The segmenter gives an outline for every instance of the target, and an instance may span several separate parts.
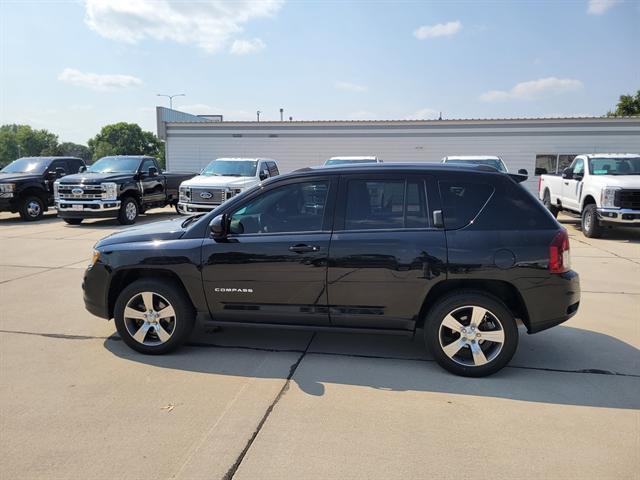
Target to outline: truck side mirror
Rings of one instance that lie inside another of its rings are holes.
[[[158,176],[158,172],[159,173],[157,168],[153,166],[152,166],[148,168],[148,175],[149,177],[153,177]]]
[[[519,169],[517,174],[524,175],[528,176],[528,171],[525,169]]]
[[[566,168],[563,170],[562,177],[564,179],[573,179],[573,170],[569,167],[570,168]]]
[[[85,165],[83,165],[79,167],[78,173],[82,173],[86,172],[87,169]]]
[[[260,180],[264,180],[268,178],[269,176],[268,171],[266,169],[261,171],[259,176]]]
[[[209,226],[212,239],[224,239],[228,232],[228,216],[225,214],[214,217]]]

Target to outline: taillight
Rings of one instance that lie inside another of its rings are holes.
[[[549,270],[553,273],[563,273],[570,270],[570,254],[569,237],[566,229],[562,228],[554,237],[549,247]]]

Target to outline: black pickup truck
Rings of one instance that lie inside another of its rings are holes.
[[[161,171],[155,158],[146,156],[108,156],[100,159],[90,166],[86,171],[76,175],[67,176],[54,183],[55,202],[59,217],[69,224],[80,224],[84,218],[117,218],[122,225],[134,224],[138,215],[152,208],[161,208],[167,205],[176,205],[178,201],[180,183],[195,176],[195,173],[171,173]]]
[[[23,220],[32,221],[41,219],[43,215],[54,203],[54,181],[69,174],[75,174],[85,167],[83,159],[72,157],[24,157],[16,160],[0,170],[0,211],[18,212]]]

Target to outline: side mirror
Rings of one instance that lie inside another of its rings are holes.
[[[264,180],[268,178],[269,176],[268,171],[266,170],[262,170],[259,176],[260,180]]]
[[[569,167],[570,168],[566,168],[563,170],[562,177],[564,179],[573,179],[573,170]]]
[[[525,169],[519,169],[517,174],[524,175],[528,176],[528,171]]]
[[[78,173],[82,173],[86,172],[87,168],[85,165],[84,165],[80,166],[80,167],[78,171]]]
[[[158,176],[158,169],[155,167],[153,166],[148,168],[148,175],[149,177],[153,177]]]
[[[224,239],[228,232],[228,217],[226,214],[222,214],[215,217],[211,222],[209,226],[212,239]]]
[[[66,175],[66,171],[61,167],[56,167],[55,169],[49,172],[49,175],[53,178],[58,178],[62,177]]]
[[[580,173],[573,175],[573,179],[577,180],[578,181],[582,181],[584,174]]]

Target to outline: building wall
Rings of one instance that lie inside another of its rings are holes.
[[[597,152],[640,152],[640,120],[629,122],[611,122],[607,121],[548,123],[538,121],[532,124],[513,122],[499,124],[467,123],[440,125],[429,123],[422,125],[389,124],[385,125],[367,124],[326,125],[307,122],[303,125],[289,124],[251,124],[247,123],[208,125],[169,124],[167,130],[167,165],[170,170],[200,170],[211,160],[221,157],[268,157],[276,159],[282,173],[308,166],[321,165],[328,157],[343,155],[375,155],[387,162],[436,162],[446,155],[473,155],[484,154],[502,156],[510,171],[514,172],[523,167],[531,174],[526,186],[533,190],[538,186],[534,174],[536,154],[573,154]]]

